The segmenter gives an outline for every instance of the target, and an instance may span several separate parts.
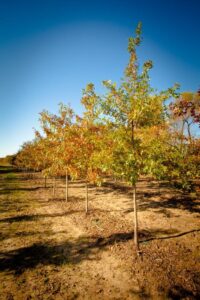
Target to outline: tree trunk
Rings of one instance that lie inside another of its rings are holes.
[[[86,197],[85,208],[85,212],[87,216],[88,210],[88,184],[86,180],[86,186],[85,184],[86,190]]]
[[[139,252],[138,234],[138,224],[137,209],[136,191],[136,187],[134,184],[133,189],[133,200],[134,216],[134,241],[137,253],[138,252]]]
[[[134,149],[135,143],[135,133],[136,125],[132,119],[131,124],[131,142]]]
[[[44,186],[46,189],[47,185],[47,179],[45,175],[44,180]]]
[[[53,197],[55,198],[56,184],[56,178],[54,176],[53,189]]]
[[[65,193],[66,195],[65,194],[66,198],[66,203],[68,200],[68,173],[66,170],[66,188]]]
[[[190,143],[191,145],[192,139],[190,127],[191,123],[190,125],[187,121],[187,127],[188,135]]]
[[[183,122],[181,128],[181,134],[183,137],[184,131],[185,121],[183,119]]]

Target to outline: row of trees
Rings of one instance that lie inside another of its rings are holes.
[[[129,38],[128,49],[130,58],[123,78],[119,86],[109,80],[102,82],[107,91],[104,95],[97,95],[94,85],[90,82],[83,91],[81,103],[84,107],[84,112],[82,116],[77,115],[69,105],[60,104],[58,114],[52,114],[47,111],[40,113],[41,130],[35,132],[35,139],[24,144],[17,155],[16,163],[20,166],[41,171],[46,176],[66,176],[66,201],[68,197],[68,175],[73,179],[81,178],[85,180],[86,186],[86,214],[88,210],[88,198],[87,185],[91,182],[100,185],[107,176],[122,178],[133,186],[133,203],[135,214],[135,244],[138,249],[137,227],[136,183],[141,175],[148,175],[158,179],[179,180],[183,187],[189,187],[190,180],[200,175],[200,139],[194,135],[193,128],[200,126],[200,92],[178,94],[178,85],[161,92],[155,91],[150,85],[149,73],[153,65],[152,61],[146,61],[141,68],[138,62],[136,50],[141,43],[141,22],[136,29],[135,37]]]

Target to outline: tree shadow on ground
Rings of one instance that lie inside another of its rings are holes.
[[[84,211],[82,210],[71,210],[66,212],[60,213],[46,214],[28,215],[22,215],[11,217],[0,219],[0,223],[6,222],[7,223],[21,222],[26,221],[37,221],[38,219],[51,218],[58,217],[62,217],[77,213]]]
[[[173,214],[168,209],[179,209],[188,211],[192,213],[200,213],[200,202],[198,197],[192,197],[188,194],[176,193],[170,195],[167,191],[167,195],[162,191],[151,191],[147,192],[137,191],[136,195],[138,204],[138,211],[142,211],[153,210],[157,213],[163,213],[167,217],[169,217]],[[129,200],[125,200],[124,203],[129,205],[131,209],[125,209],[124,212],[127,213],[133,212],[132,203],[132,189],[129,187],[117,187],[113,190],[118,194],[125,194]],[[102,193],[108,193],[113,192],[112,187],[104,192],[102,190]],[[101,195],[101,191],[97,194]]]
[[[168,299],[178,300],[183,299],[199,299],[200,294],[198,292],[198,295],[194,296],[194,294],[190,291],[185,288],[186,287],[176,285],[171,288],[170,289],[167,294]]]
[[[95,196],[100,196],[106,194],[112,193],[112,195],[115,195],[117,200],[117,196],[121,195],[125,195],[124,203],[128,203],[131,207],[132,206],[133,196],[133,188],[129,186],[117,185],[111,183],[107,184],[107,182],[104,189],[100,188],[95,192],[94,190]],[[146,188],[146,185],[145,187],[138,189],[137,190],[136,195],[138,203],[143,202],[145,198],[148,201],[153,199],[151,198],[157,198],[159,197],[161,199],[165,193],[169,194],[169,190],[161,190],[157,187],[149,188],[151,187]]]
[[[20,172],[20,170],[11,166],[0,166],[0,174],[7,174],[15,172]]]
[[[41,189],[45,188],[43,187],[41,187],[37,186],[39,187],[22,187],[24,188],[19,187],[9,188],[5,188],[0,190],[0,195],[9,194],[11,194],[19,191],[23,191],[28,192],[35,191]]]
[[[9,214],[12,212],[16,213],[16,211],[21,211],[25,210],[29,208],[31,208],[31,204],[33,207],[33,201],[35,201],[35,199],[33,199],[29,200],[21,198],[16,198],[12,200],[5,198],[0,201],[0,212],[6,212]],[[41,205],[47,203],[44,201],[40,200],[39,202],[38,200],[38,205]]]
[[[102,184],[102,187],[96,188],[96,193],[100,195],[103,194],[107,194],[113,192],[119,194],[128,194],[132,192],[133,188],[130,186],[123,184],[125,183],[115,182],[106,182]]]
[[[175,191],[170,194],[169,191],[165,194],[161,189],[160,191],[138,192],[137,192],[136,196],[138,204],[138,211],[142,211],[153,210],[157,213],[162,213],[167,217],[169,217],[174,214],[168,210],[170,209],[179,209],[187,211],[191,213],[200,213],[200,202],[198,196],[192,197],[187,193],[183,193]],[[132,204],[132,197],[129,196],[130,200],[127,200],[124,202],[130,205],[130,209],[125,210],[125,213],[128,213],[133,212]]]
[[[0,252],[0,271],[12,272],[16,274],[21,274],[27,269],[32,269],[40,265],[56,265],[56,266],[68,264],[78,264],[82,261],[87,260],[98,260],[99,258],[98,253],[103,250],[112,245],[118,243],[123,243],[133,239],[133,232],[121,232],[119,233],[113,234],[107,237],[101,237],[95,236],[89,237],[83,236],[71,241],[67,240],[58,244],[42,243],[36,243],[30,246],[6,252]],[[144,241],[152,240],[158,236],[163,235],[167,235],[166,236],[175,232],[175,230],[169,230],[155,229],[157,230],[145,231],[141,231],[139,234],[139,240]]]
[[[35,235],[41,234],[45,235],[45,234],[49,236],[52,234],[53,234],[53,232],[49,230],[50,231],[46,231],[40,232],[41,231],[29,232],[24,231],[22,232],[7,232],[1,233],[0,231],[0,241],[2,241],[9,238],[22,237],[37,236]]]
[[[6,233],[6,231],[5,229],[3,233],[0,232],[0,242],[9,238],[15,238],[20,237],[18,238],[25,237],[32,237],[34,238],[38,236],[43,236],[41,237],[47,236],[51,236],[59,234],[65,234],[68,232],[66,231],[61,231],[53,232],[52,230],[30,231],[17,231],[19,232],[12,231],[9,229]]]
[[[160,201],[152,200],[150,196],[149,199],[147,197],[142,199],[139,203],[139,211],[143,211],[151,209],[159,209],[157,212],[159,213],[164,211],[161,210],[165,210],[166,214],[166,209],[179,209],[188,211],[192,213],[200,213],[200,203],[197,198],[193,199],[194,198],[189,197],[189,195],[183,196],[185,195],[180,195],[178,196],[170,196],[170,198],[167,198],[161,197]]]
[[[106,209],[96,208],[90,208],[88,212],[88,214],[92,214],[91,215],[94,213],[106,212],[104,213],[109,212],[117,212],[122,213],[126,211],[123,209],[118,208],[120,209],[113,209],[115,208],[109,209],[111,208]]]
[[[72,196],[71,195],[69,196],[67,201],[66,202],[66,198],[62,196],[58,197],[60,196],[53,197],[53,196],[48,198],[47,202],[62,202],[62,203],[67,205],[67,204],[76,202],[77,203],[85,201],[85,198],[84,197]]]

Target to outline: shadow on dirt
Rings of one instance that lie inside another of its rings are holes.
[[[167,295],[168,299],[178,300],[181,299],[197,299],[196,297],[194,298],[194,294],[190,291],[185,288],[186,287],[176,285],[174,286],[169,290]],[[197,296],[198,297],[200,294],[197,295]]]
[[[22,172],[20,170],[11,166],[0,166],[0,174],[7,174],[15,172],[15,173]]]
[[[38,187],[24,188],[16,187],[14,188],[5,188],[0,190],[0,195],[12,194],[13,193],[20,191],[29,192],[38,190],[44,188],[42,187]]]
[[[35,236],[39,234],[43,234],[44,236],[44,234],[49,235],[53,233],[52,231],[44,231],[42,232],[37,231],[33,232],[21,232],[9,233],[11,232],[7,233],[1,233],[0,231],[0,241],[2,241],[8,238],[17,237],[24,237]]]
[[[190,194],[178,192],[170,193],[166,193],[162,191],[157,192],[151,191],[147,192],[137,192],[138,211],[141,211],[154,210],[154,212],[160,213],[164,214],[168,218],[172,216],[172,213],[168,210],[171,209],[179,209],[188,211],[192,213],[200,213],[200,202],[197,195],[195,197],[191,197]],[[126,201],[130,206],[130,208],[132,206],[131,201],[132,203],[132,196],[133,195],[129,196],[130,200]],[[127,213],[133,212],[133,208],[131,208],[127,210],[124,212]]]
[[[107,194],[111,192],[113,192],[119,194],[127,194],[132,196],[133,191],[133,187],[124,182],[116,181],[118,182],[109,181],[102,183],[102,187],[96,187],[91,185],[91,187],[96,188],[97,193],[100,194]],[[146,180],[140,179],[138,182],[139,188],[138,186],[137,193],[138,194],[142,194],[143,196],[143,192],[141,192],[141,189],[143,189],[139,186],[145,184],[145,189],[147,188],[152,190],[154,189],[158,190],[157,189],[159,185],[158,182],[151,182],[150,180],[144,179]],[[166,187],[170,188],[169,185],[165,184],[165,188]],[[103,186],[103,190],[102,188]]]
[[[102,187],[98,188],[97,186],[96,191],[96,193],[100,195],[101,194],[107,194],[111,192],[113,192],[119,194],[128,194],[132,193],[133,188],[132,187],[122,183],[116,182],[106,182],[102,184]],[[103,186],[103,190],[102,188]]]
[[[53,197],[53,196],[48,198],[47,202],[60,202],[67,205],[67,204],[76,202],[76,203],[85,201],[85,198],[84,197],[72,196],[70,194],[70,198],[69,196],[67,202],[66,200],[63,196],[61,197],[62,196],[58,197]]]
[[[37,221],[38,219],[51,218],[57,217],[61,217],[81,212],[83,210],[69,210],[71,211],[61,213],[47,214],[28,215],[22,215],[11,217],[0,219],[0,223],[6,222],[7,223],[21,222],[26,221]]]
[[[162,182],[158,184],[157,182],[153,182],[149,181],[145,187],[145,189],[147,188],[150,190],[147,192],[143,192],[142,188],[138,188],[137,193],[138,207],[139,211],[152,210],[152,209],[159,210],[156,212],[163,213],[166,217],[170,217],[171,213],[167,209],[174,208],[186,210],[192,213],[200,213],[200,203],[197,196],[192,198],[188,193],[182,193],[174,189],[170,186],[168,182]],[[132,187],[128,186],[118,183],[111,182],[107,182],[103,184],[104,189],[97,189],[96,195],[107,194],[113,192],[117,194],[126,194],[130,200],[126,201],[131,207],[132,196]],[[125,213],[133,212],[133,209],[131,208],[127,210],[126,209]],[[142,183],[141,179],[138,184]],[[169,191],[171,191],[171,196],[169,192]],[[172,194],[174,190],[174,195]]]
[[[12,272],[16,274],[22,274],[26,269],[30,269],[34,268],[38,265],[55,265],[57,266],[65,264],[77,264],[84,260],[98,260],[98,252],[105,249],[109,246],[118,243],[123,243],[129,240],[133,239],[133,232],[120,232],[122,233],[113,234],[107,237],[99,237],[95,236],[91,237],[87,237],[83,236],[73,241],[66,241],[59,244],[54,245],[46,243],[36,243],[30,246],[7,252],[0,252],[0,271]],[[172,230],[166,230],[158,229],[151,231],[143,231],[139,233],[139,238],[144,241],[156,239],[158,235],[167,235],[172,234],[176,231]]]
[[[199,213],[200,211],[200,204],[197,198],[193,198],[189,197],[189,195],[170,196],[170,198],[167,198],[161,197],[160,201],[156,201],[151,199],[151,194],[149,199],[148,197],[142,199],[139,203],[139,210],[142,211],[154,209],[160,209],[159,213],[162,212],[166,214],[169,214],[168,217],[170,217],[170,213],[169,210],[167,213],[166,209],[179,209],[186,210],[192,213]]]
[[[9,238],[9,239],[15,237],[13,238],[21,237],[19,238],[30,237],[34,237],[41,236],[41,238],[45,236],[52,236],[58,234],[66,234],[66,231],[57,231],[56,233],[50,230],[34,231],[26,231],[14,232],[10,232],[9,229],[7,233],[6,231],[3,233],[0,232],[0,241],[1,241],[5,240]]]

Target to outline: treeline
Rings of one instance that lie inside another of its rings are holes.
[[[17,155],[15,154],[11,155],[8,155],[4,157],[1,157],[0,160],[0,166],[11,166],[15,165],[15,162]]]

